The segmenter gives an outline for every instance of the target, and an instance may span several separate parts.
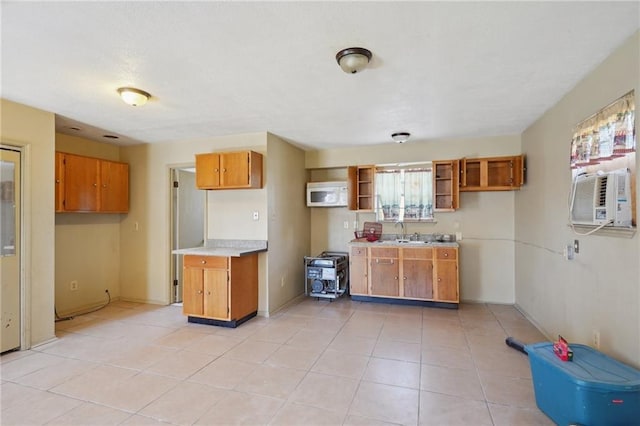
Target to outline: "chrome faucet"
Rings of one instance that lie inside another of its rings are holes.
[[[394,226],[394,227],[398,225],[399,224],[401,226],[402,232],[401,238],[404,239],[405,239],[406,235],[405,231],[405,227],[404,222],[400,221],[397,221]]]

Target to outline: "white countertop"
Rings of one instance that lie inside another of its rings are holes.
[[[205,246],[172,250],[173,255],[174,254],[210,256],[237,257],[250,254],[267,251],[267,241],[263,240],[222,240],[215,239],[211,240],[207,240]]]

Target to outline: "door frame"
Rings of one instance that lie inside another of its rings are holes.
[[[26,350],[31,348],[31,318],[30,301],[30,281],[26,271],[29,271],[31,260],[28,254],[27,245],[31,232],[31,223],[25,219],[31,216],[26,214],[30,209],[31,184],[28,173],[30,161],[30,146],[11,142],[3,139],[0,143],[0,148],[16,151],[20,154],[20,228],[19,273],[20,315],[20,343],[19,350]]]
[[[173,255],[171,252],[176,243],[176,237],[174,233],[176,217],[173,193],[175,189],[173,185],[175,173],[179,170],[195,169],[195,162],[190,163],[168,164],[168,197],[169,201],[168,205],[169,211],[169,227],[168,231],[169,237],[169,250],[168,257],[169,271],[168,296],[169,304],[175,303],[174,282],[177,276],[177,269],[176,261],[177,255]],[[207,211],[208,205],[207,201],[208,197],[205,191],[205,196],[203,212],[204,217],[203,230],[203,237],[206,243],[208,225],[207,221],[208,217]]]

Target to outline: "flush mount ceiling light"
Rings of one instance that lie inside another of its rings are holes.
[[[406,132],[396,132],[391,135],[392,138],[395,142],[400,144],[405,142],[409,139],[410,135],[410,133]]]
[[[142,90],[130,87],[123,87],[116,89],[125,103],[132,106],[141,106],[145,104],[151,96],[149,93]]]
[[[336,60],[344,72],[351,74],[357,73],[365,69],[369,62],[373,54],[367,49],[359,47],[350,47],[352,48],[347,48],[340,51],[336,54]]]

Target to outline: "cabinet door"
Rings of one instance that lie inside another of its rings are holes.
[[[220,161],[221,173],[221,187],[246,187],[250,185],[249,162],[249,152],[234,152],[232,153],[222,153]]]
[[[403,296],[408,298],[425,299],[433,299],[433,272],[432,249],[403,249],[403,259],[402,263],[403,277]]]
[[[60,212],[64,211],[64,189],[65,185],[64,174],[64,164],[65,154],[60,152],[56,152],[55,155],[55,211]]]
[[[390,249],[372,248],[371,252],[370,271],[369,275],[371,288],[371,295],[378,296],[399,297],[399,278],[398,249]]]
[[[129,166],[125,163],[106,161],[102,160],[100,163],[100,211],[104,212],[119,213],[124,213],[128,212],[129,206]]]
[[[211,189],[220,187],[220,155],[215,153],[209,153],[205,154],[198,154],[195,156],[196,160],[196,187],[200,189]]]
[[[186,315],[196,315],[200,316],[204,314],[203,293],[204,288],[203,285],[204,281],[203,268],[184,266],[183,289],[183,313]]]
[[[450,261],[436,260],[436,295],[435,299],[439,301],[452,302],[459,302],[458,287],[458,272],[457,261]]]
[[[448,161],[435,161],[432,163],[433,169],[433,185],[434,211],[453,211],[459,208],[459,160],[450,160]]]
[[[367,260],[368,260],[366,247],[352,247],[349,260],[350,262],[349,274],[350,272],[350,288],[349,290],[350,294],[363,295],[368,295],[368,265]]]
[[[98,210],[98,191],[99,169],[99,160],[94,158],[65,154],[64,159],[64,166],[65,186],[64,195],[64,211],[90,212],[94,212]]]
[[[228,274],[226,269],[204,269],[204,316],[219,319],[229,319],[228,282]]]

